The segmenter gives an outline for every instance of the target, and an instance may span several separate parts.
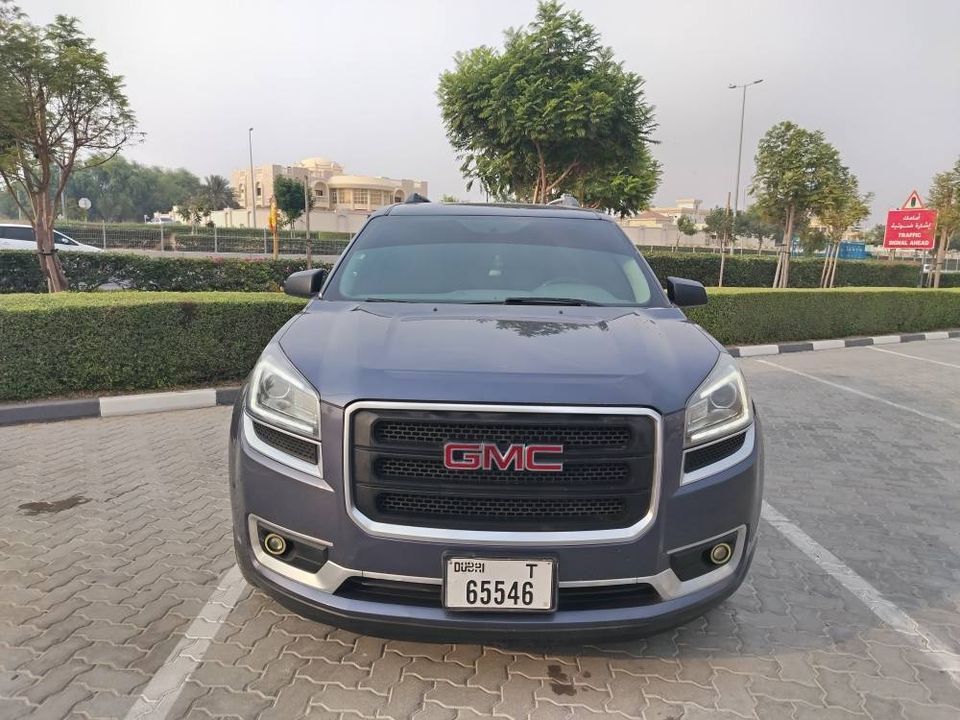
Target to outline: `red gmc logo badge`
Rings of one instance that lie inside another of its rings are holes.
[[[551,461],[542,457],[548,455],[560,455],[563,450],[563,445],[535,444],[528,445],[520,444],[511,444],[503,452],[493,443],[473,443],[449,442],[444,445],[444,467],[453,470],[489,470],[493,469],[522,471],[561,472],[564,464],[560,461]]]

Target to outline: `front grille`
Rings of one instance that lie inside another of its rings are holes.
[[[302,439],[293,436],[275,429],[265,424],[254,421],[253,424],[255,433],[260,440],[269,445],[290,455],[309,463],[318,464],[318,448],[315,443]]]
[[[593,447],[614,448],[625,447],[631,439],[630,427],[624,426],[557,425],[545,424],[487,424],[481,425],[457,422],[381,422],[376,425],[375,435],[378,442],[386,444],[429,446],[439,446],[453,438],[465,442],[512,443],[520,436],[527,443],[561,444],[572,447]]]
[[[647,514],[653,489],[657,424],[652,416],[611,414],[372,409],[362,409],[352,413],[350,427],[350,482],[354,506],[366,517],[379,522],[435,528],[524,531],[590,530],[629,527]],[[561,471],[541,472],[500,468],[472,470],[448,469],[443,464],[443,447],[447,442],[495,444],[503,453],[510,444],[562,444],[563,451],[550,457],[564,465]]]
[[[341,597],[364,601],[437,608],[442,607],[442,587],[438,584],[417,583],[369,578],[350,577],[342,584],[335,594]],[[640,583],[621,585],[577,587],[562,587],[558,589],[558,610],[597,610],[644,606],[661,601],[659,595],[651,585]]]
[[[406,517],[443,518],[453,517],[503,520],[512,518],[532,520],[560,518],[581,520],[598,519],[609,521],[620,519],[626,507],[625,499],[618,497],[596,498],[590,497],[562,498],[449,496],[418,494],[380,493],[377,498],[377,506],[381,513]]]
[[[562,472],[523,472],[494,470],[465,472],[447,469],[440,459],[428,459],[413,457],[395,456],[378,459],[376,467],[378,476],[384,478],[409,479],[426,479],[465,484],[542,485],[600,485],[615,486],[624,484],[629,479],[629,466],[625,464],[567,464]]]
[[[692,472],[704,468],[728,457],[741,449],[745,441],[746,431],[707,446],[691,450],[686,453],[684,464],[684,472]]]

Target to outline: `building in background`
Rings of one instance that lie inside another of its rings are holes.
[[[234,171],[231,181],[240,208],[214,211],[210,218],[218,227],[250,227],[256,211],[256,226],[265,228],[276,177],[285,176],[308,184],[313,200],[313,209],[310,215],[310,230],[346,232],[356,232],[370,212],[380,207],[404,200],[415,192],[427,197],[427,181],[347,174],[342,164],[322,157],[312,157],[290,166],[272,164],[255,167],[252,187],[249,168]],[[305,223],[302,218],[293,229],[303,229]],[[253,190],[253,208],[251,208],[251,186]]]

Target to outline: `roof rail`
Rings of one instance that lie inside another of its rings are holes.
[[[404,204],[427,203],[431,202],[428,198],[418,193],[414,192],[404,201]]]

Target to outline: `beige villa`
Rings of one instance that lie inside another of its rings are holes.
[[[211,218],[216,225],[222,227],[252,227],[251,205],[256,208],[256,227],[265,226],[270,200],[274,193],[274,182],[277,177],[286,176],[308,184],[313,198],[313,210],[310,215],[310,229],[356,232],[369,212],[385,205],[405,201],[413,192],[427,196],[427,181],[348,174],[340,163],[322,157],[312,157],[290,166],[273,164],[254,167],[254,182],[251,186],[249,169],[236,170],[231,180],[240,209],[214,211]],[[297,223],[297,228],[303,228],[302,220]],[[251,188],[255,196],[251,203]]]

